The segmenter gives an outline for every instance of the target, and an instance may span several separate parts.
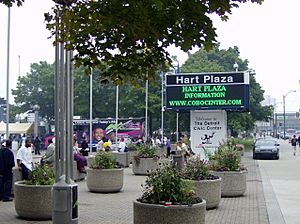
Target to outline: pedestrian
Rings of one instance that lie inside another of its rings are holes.
[[[120,142],[118,146],[118,151],[121,152],[127,152],[128,151],[127,146],[123,137],[120,139]]]
[[[14,200],[11,198],[12,184],[13,178],[12,169],[15,165],[13,152],[11,151],[12,143],[10,140],[6,140],[5,145],[5,147],[1,148],[0,151],[0,200],[2,200],[6,202]]]
[[[55,159],[55,147],[54,143],[52,139],[48,139],[48,146],[44,156],[41,159],[41,165],[44,165],[45,163],[50,166],[48,167],[53,167],[53,166]]]
[[[296,137],[296,136],[295,134],[291,140],[291,144],[293,148],[293,153],[295,157],[296,155],[296,146],[298,141]]]
[[[171,149],[171,144],[170,137],[167,137],[166,142],[167,155],[167,159],[170,155]]]
[[[35,155],[40,155],[40,146],[41,142],[38,136],[37,135],[33,142],[35,153]]]
[[[23,146],[19,149],[16,157],[18,168],[21,169],[22,173],[22,178],[25,180],[29,180],[29,175],[33,168],[32,152],[31,143],[29,140],[25,140],[25,145]]]
[[[88,149],[88,144],[85,137],[82,137],[81,148],[80,153],[84,156],[88,156],[88,150],[85,149]]]

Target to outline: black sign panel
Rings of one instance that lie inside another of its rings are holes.
[[[199,74],[189,73],[184,74],[168,75],[167,78],[167,86],[174,85],[178,86],[179,85],[202,85],[221,84],[225,84],[223,85],[232,84],[247,84],[248,80],[246,80],[244,72],[237,72],[233,73],[197,73]]]
[[[166,105],[167,109],[182,110],[197,110],[214,109],[237,110],[248,110],[249,106],[249,81],[244,73],[222,73],[218,74],[200,74],[178,75],[167,75],[166,98]]]

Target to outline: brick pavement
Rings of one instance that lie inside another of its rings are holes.
[[[85,181],[78,182],[79,188],[79,223],[86,224],[133,224],[133,200],[140,196],[142,191],[141,184],[144,183],[145,177],[141,176],[134,176],[132,173],[131,168],[125,168],[124,186],[122,192],[111,194],[98,194],[88,192]],[[263,192],[262,181],[257,161],[252,160],[250,153],[246,153],[242,160],[243,164],[248,168],[247,183],[247,191],[245,196],[236,198],[222,198],[220,205],[217,209],[207,211],[206,219],[206,223],[211,224],[269,224],[265,200]],[[17,224],[21,223],[28,224],[42,223],[44,224],[53,223],[50,221],[29,221],[18,219],[15,212],[13,202],[0,202],[0,224]]]

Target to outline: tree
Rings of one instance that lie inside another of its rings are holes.
[[[212,50],[207,52],[203,49],[201,49],[194,54],[190,56],[181,69],[182,72],[229,72],[233,70],[233,64],[237,62],[241,71],[248,70],[248,60],[243,60],[239,58],[240,53],[238,47],[229,48],[226,50],[221,49],[221,51],[218,46]],[[263,95],[264,91],[261,87],[259,83],[256,82],[255,76],[252,73],[250,76],[250,104],[249,113],[245,112],[244,113],[228,111],[228,126],[234,136],[240,131],[245,131],[254,129],[254,122],[258,120],[263,121],[268,121],[272,114],[272,106],[261,106],[260,102],[264,99]],[[185,127],[189,127],[189,117],[186,115],[183,119],[185,123]]]
[[[54,115],[54,66],[50,65],[46,62],[35,63],[31,64],[30,72],[26,76],[22,76],[18,78],[17,86],[15,90],[12,90],[12,94],[14,97],[15,103],[19,106],[20,110],[24,112],[24,111],[31,110],[35,104],[40,105],[39,115],[49,120],[53,119]]]
[[[17,114],[32,109],[35,104],[39,105],[40,109],[39,113],[41,117],[46,118],[48,121],[54,119],[54,65],[46,62],[40,62],[31,64],[31,71],[25,76],[21,76],[18,80],[17,87],[12,92],[16,105],[10,111],[13,117]],[[97,118],[115,117],[116,100],[116,85],[108,83],[106,84],[101,84],[99,79],[100,71],[95,71],[93,75],[93,104],[92,108],[93,118],[99,117]],[[145,83],[141,83],[137,87],[129,85],[123,85],[119,87],[119,117],[145,117]],[[79,115],[83,118],[89,118],[89,109],[90,77],[83,75],[85,70],[81,67],[74,70],[74,115]],[[156,82],[150,83],[149,92],[149,115],[154,122],[154,123],[149,126],[152,127],[156,130],[159,126],[157,120],[159,120],[160,112],[159,114],[161,101],[160,96],[161,92],[160,87],[160,79],[157,77]]]
[[[166,60],[171,63],[170,55],[165,48],[173,44],[186,52],[195,46],[211,49],[216,43],[216,30],[209,16],[213,14],[220,16],[223,20],[227,20],[232,8],[237,8],[239,3],[244,3],[250,0],[211,0],[201,1],[161,0],[129,0],[125,2],[120,0],[108,1],[88,1],[84,0],[70,1],[62,1],[55,0],[57,4],[51,12],[45,14],[48,29],[54,36],[58,30],[61,36],[58,41],[66,43],[66,49],[75,51],[74,60],[76,65],[85,67],[89,75],[91,68],[97,68],[101,71],[101,81],[111,81],[118,85],[127,82],[137,84],[139,80],[154,79],[158,70],[167,70]],[[254,3],[262,4],[263,0],[251,0]]]

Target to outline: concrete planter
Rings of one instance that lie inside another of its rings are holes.
[[[134,159],[134,155],[135,156],[139,153],[135,150],[127,152],[129,153],[129,163],[131,163],[132,164]]]
[[[206,203],[204,199],[202,203],[194,204],[192,206],[184,205],[173,205],[167,206],[154,204],[150,204],[134,201],[133,207],[134,211],[134,224],[164,224],[168,223],[173,224],[205,224]]]
[[[23,184],[23,180],[15,183],[14,194],[15,198],[14,200],[16,213],[22,218],[36,220],[47,220],[52,218],[52,200],[51,193],[52,185],[27,185]]]
[[[193,181],[195,186],[195,192],[198,197],[203,198],[206,202],[206,209],[210,209],[218,207],[219,204],[221,200],[221,182],[222,182],[221,178],[217,178],[219,179],[211,180],[207,180]]]
[[[221,171],[223,172],[217,171],[211,171],[211,174],[218,176],[222,178],[221,196],[224,197],[232,197],[243,196],[245,193],[247,188],[246,181],[246,177],[247,171]]]
[[[158,167],[158,163],[159,159],[157,158],[141,158],[137,159],[133,159],[132,168],[133,173],[136,175],[147,175],[148,171],[157,169]]]
[[[129,153],[127,152],[112,152],[113,157],[114,157],[119,164],[125,166],[123,167],[128,167],[129,165]]]
[[[88,189],[92,192],[107,193],[111,193],[118,192],[122,189],[123,185],[123,183],[124,169],[94,169],[88,168],[87,171],[87,181],[86,181]]]

